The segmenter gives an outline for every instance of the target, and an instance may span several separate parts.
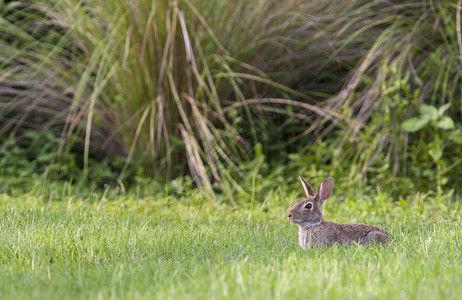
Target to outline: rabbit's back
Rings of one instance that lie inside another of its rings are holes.
[[[311,244],[319,246],[327,246],[329,247],[336,243],[343,245],[346,244],[358,243],[363,245],[367,244],[376,243],[382,244],[387,242],[389,238],[388,233],[381,229],[375,226],[363,224],[340,224],[324,220],[323,220],[321,224],[317,226],[309,228],[300,226],[299,235],[299,242],[301,247],[306,248],[306,245]]]

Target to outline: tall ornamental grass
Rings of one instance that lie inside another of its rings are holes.
[[[263,152],[276,157],[289,157],[288,149],[297,149],[299,161],[307,160],[305,153],[317,153],[309,164],[332,167],[335,172],[349,175],[350,181],[370,177],[382,184],[390,177],[414,175],[420,171],[411,167],[417,163],[430,170],[422,179],[438,179],[440,186],[456,180],[444,176],[458,174],[458,161],[451,154],[457,151],[457,128],[460,124],[460,6],[452,1],[325,1],[321,0],[303,1],[208,1],[190,0],[168,1],[37,0],[29,1],[0,2],[0,135],[19,141],[28,132],[51,131],[61,139],[54,161],[65,160],[68,151],[82,152],[82,166],[87,173],[89,157],[122,157],[126,160],[120,179],[134,165],[141,165],[138,173],[155,177],[173,177],[187,173],[214,198],[212,184],[217,186],[232,199],[232,189],[245,193],[239,183],[247,177],[241,163],[256,157],[258,149],[253,146],[263,144]],[[401,124],[418,113],[418,107],[424,103],[437,108],[450,103],[446,111],[455,123],[453,130],[438,129],[442,159],[434,161],[435,147],[422,150],[421,144],[432,144],[431,125],[417,130],[402,128]],[[263,136],[276,128],[281,129],[275,136]],[[279,117],[268,118],[268,113]]]

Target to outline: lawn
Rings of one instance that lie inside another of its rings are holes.
[[[234,210],[228,205],[213,206],[204,201],[202,205],[184,205],[184,201],[175,201],[168,197],[158,199],[132,194],[120,195],[116,193],[77,195],[69,192],[51,200],[37,193],[0,195],[0,298],[7,299],[285,299],[459,299],[462,292],[462,267],[460,263],[462,246],[461,207],[458,203],[446,203],[430,195],[417,195],[405,200],[392,202],[386,194],[378,194],[368,197],[340,196],[334,191],[333,197],[326,201],[324,209],[325,218],[340,222],[362,222],[381,226],[393,236],[393,241],[386,246],[368,247],[355,246],[302,251],[297,242],[297,228],[286,220],[284,212],[299,194],[281,195],[261,204],[243,205]]]

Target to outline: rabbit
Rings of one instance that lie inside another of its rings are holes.
[[[390,237],[386,231],[374,226],[363,224],[339,224],[329,221],[324,220],[322,214],[322,206],[324,201],[331,195],[334,184],[334,179],[330,177],[324,180],[321,184],[316,194],[311,185],[299,177],[305,191],[307,198],[299,200],[287,211],[287,217],[289,221],[299,226],[299,245],[305,250],[307,246],[314,245],[312,246],[330,247],[336,243],[343,245],[358,243],[361,245],[368,245],[376,243],[380,244],[384,244],[389,241]]]

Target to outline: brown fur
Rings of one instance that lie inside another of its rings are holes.
[[[300,179],[308,197],[298,201],[288,210],[287,214],[288,220],[299,226],[299,244],[304,250],[307,245],[320,246],[325,246],[329,247],[336,243],[343,245],[358,243],[361,245],[366,245],[376,243],[384,244],[389,240],[389,236],[387,232],[377,227],[364,224],[339,224],[324,220],[322,216],[322,204],[330,195],[332,191],[334,182],[334,178],[327,178],[321,185],[316,195],[310,185],[300,177]],[[311,202],[311,207],[306,205]]]

